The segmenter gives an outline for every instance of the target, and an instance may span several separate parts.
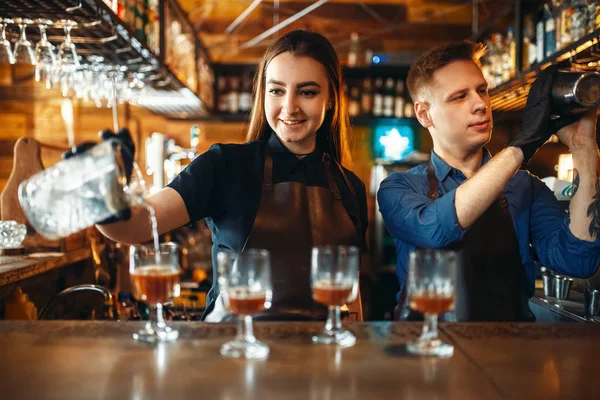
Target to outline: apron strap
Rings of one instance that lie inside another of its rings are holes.
[[[439,198],[440,197],[438,188],[438,184],[433,165],[430,161],[427,168],[427,172],[429,187],[429,191],[428,196],[431,200],[435,200]]]

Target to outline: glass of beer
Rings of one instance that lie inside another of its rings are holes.
[[[220,291],[226,309],[232,314],[237,315],[237,334],[234,339],[224,344],[220,349],[221,354],[228,357],[254,359],[265,359],[269,353],[269,347],[256,339],[253,333],[252,315],[271,307],[272,291],[270,273],[270,255],[268,251],[263,249],[248,249],[238,254],[227,252],[219,252],[217,256],[219,277],[218,279]]]
[[[416,249],[409,254],[407,289],[407,297],[410,308],[424,315],[424,322],[422,334],[416,341],[407,343],[407,350],[411,353],[421,355],[444,357],[451,357],[454,350],[453,346],[442,342],[438,337],[437,326],[438,315],[454,309],[456,276],[458,260],[458,255],[455,251],[426,249]]]
[[[340,309],[342,305],[355,301],[358,294],[358,278],[360,259],[360,249],[353,246],[325,246],[323,247],[313,247],[312,251],[311,272],[311,284],[314,301],[328,306],[328,315],[324,330],[321,334],[313,336],[313,343],[336,344],[342,347],[348,347],[355,344],[357,338],[350,332],[342,328]]]
[[[180,273],[178,247],[175,243],[160,243],[157,252],[154,244],[136,245],[130,246],[130,272],[133,289],[133,295],[137,300],[148,304],[150,311],[150,316],[145,328],[133,335],[135,340],[154,343],[155,342],[176,340],[179,332],[166,325],[163,313],[163,304],[174,297],[178,297],[180,292],[179,279]]]

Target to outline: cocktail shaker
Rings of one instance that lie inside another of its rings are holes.
[[[554,80],[552,88],[552,114],[557,115],[574,115],[583,113],[590,108],[600,105],[600,73],[594,72],[559,71]]]

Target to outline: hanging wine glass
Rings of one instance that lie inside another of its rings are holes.
[[[52,87],[53,75],[57,63],[56,56],[54,52],[54,46],[48,41],[46,31],[47,27],[52,25],[52,20],[38,19],[35,22],[37,23],[40,30],[41,39],[36,45],[35,49],[36,59],[35,80],[38,82],[44,82],[47,88]]]
[[[0,38],[0,63],[6,63],[15,64],[15,60],[10,41],[7,40],[6,35],[6,29],[7,25],[13,23],[13,19],[4,18],[0,18],[0,27],[1,31]]]
[[[14,52],[14,56],[17,63],[24,64],[35,65],[36,63],[35,53],[33,45],[26,37],[26,26],[33,23],[32,19],[18,18],[14,20],[19,26],[20,30],[20,34],[19,39],[16,43]]]
[[[80,66],[79,61],[75,46],[71,39],[71,29],[77,26],[77,22],[69,20],[61,20],[61,24],[64,26],[65,38],[64,42],[60,44],[58,54],[58,68],[61,74],[69,74],[75,71]]]

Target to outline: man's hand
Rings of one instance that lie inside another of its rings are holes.
[[[522,126],[520,132],[508,145],[522,149],[524,160],[524,166],[528,162],[542,145],[563,126],[573,123],[577,117],[558,117],[554,119],[550,119],[552,100],[551,91],[554,78],[558,70],[558,66],[552,65],[541,72],[531,88],[528,97],[524,113]]]
[[[573,152],[596,149],[596,125],[598,108],[593,108],[588,111],[577,121],[560,129],[556,134],[561,142],[563,143]]]

